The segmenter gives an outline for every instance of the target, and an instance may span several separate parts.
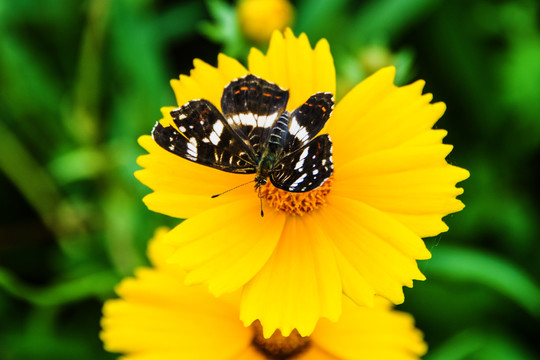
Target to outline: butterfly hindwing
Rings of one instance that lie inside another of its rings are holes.
[[[233,129],[238,128],[244,135],[253,148],[256,154],[260,156],[269,137],[272,129],[279,117],[285,110],[288,100],[289,92],[272,83],[266,81],[256,76],[250,74],[238,79],[234,80],[225,87],[221,101],[222,110],[225,117]]]
[[[331,176],[333,171],[332,150],[332,143],[329,136],[326,134],[318,136],[306,145],[292,153],[288,154],[278,161],[270,177],[272,184],[278,188],[291,192],[304,192],[313,190],[320,186]]]
[[[291,113],[290,128],[284,147],[285,152],[292,152],[307,144],[310,141],[321,131],[329,118],[333,109],[334,102],[332,94],[319,92],[313,95],[303,104]]]
[[[214,105],[206,100],[194,100],[171,112],[172,118],[179,131],[172,126],[164,127],[158,122],[153,130],[152,135],[157,144],[168,151],[186,159],[194,162],[228,172],[249,174],[256,172],[257,161],[253,149],[248,146],[240,134],[234,131]]]

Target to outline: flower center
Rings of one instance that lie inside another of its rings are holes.
[[[275,187],[269,182],[261,187],[261,192],[260,196],[268,202],[274,208],[292,215],[302,215],[307,214],[326,204],[326,197],[330,191],[334,176],[333,175],[328,179],[319,187],[311,191],[299,193],[285,191]]]
[[[270,359],[281,360],[285,360],[299,354],[304,351],[309,347],[310,341],[310,337],[302,337],[295,328],[288,337],[282,336],[280,330],[276,330],[272,336],[268,339],[264,338],[262,326],[257,319],[251,326],[254,331],[254,337],[252,342],[255,347]]]

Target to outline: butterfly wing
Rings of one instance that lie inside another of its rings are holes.
[[[333,109],[334,101],[331,93],[324,93],[320,92],[313,95],[302,105],[291,113],[291,117],[289,131],[284,147],[285,153],[290,153],[304,146],[316,136],[323,128],[330,116]]]
[[[333,174],[332,147],[332,143],[329,136],[326,134],[317,137],[303,147],[285,156],[279,160],[270,176],[270,179],[273,185],[283,190],[291,192],[305,192],[315,189],[324,183]]]
[[[257,155],[260,156],[273,128],[279,117],[285,110],[288,100],[289,92],[272,83],[266,81],[256,76],[250,74],[238,79],[234,80],[225,87],[222,97],[221,104],[222,110],[225,117],[230,124],[232,128],[238,128],[245,136]]]
[[[164,127],[158,122],[152,131],[152,135],[157,144],[166,150],[188,160],[227,172],[248,174],[256,172],[257,161],[254,151],[247,145],[243,135],[235,132],[214,105],[206,100],[194,100],[170,112],[177,129],[172,126]]]

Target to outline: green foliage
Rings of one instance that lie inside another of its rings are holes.
[[[214,65],[220,51],[245,61],[250,45],[238,28],[234,3],[221,0],[169,2],[146,0],[71,0],[20,1],[0,0],[0,197],[2,202],[0,224],[0,358],[4,360],[49,359],[103,359],[116,358],[102,350],[98,337],[101,303],[113,296],[113,286],[136,267],[146,264],[145,247],[156,226],[175,226],[179,221],[149,212],[140,200],[149,191],[134,179],[135,158],[143,152],[135,141],[139,135],[147,134],[160,116],[159,107],[176,104],[168,80],[190,70],[192,59],[200,58]],[[489,359],[539,359],[540,353],[535,347],[540,313],[539,210],[538,167],[540,140],[540,37],[538,25],[539,4],[533,0],[499,1],[370,0],[297,0],[294,32],[306,31],[313,44],[323,36],[329,40],[338,72],[338,97],[381,66],[396,64],[399,84],[418,78],[427,79],[427,90],[449,106],[438,126],[449,130],[448,142],[457,146],[448,161],[471,170],[471,178],[464,182],[466,210],[446,219],[451,231],[426,241],[434,256],[420,265],[428,280],[408,291],[403,309],[412,311],[430,346],[428,360]]]

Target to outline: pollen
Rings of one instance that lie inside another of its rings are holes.
[[[260,195],[262,199],[266,200],[269,205],[278,210],[293,215],[302,215],[311,213],[322,206],[326,205],[326,197],[330,191],[334,176],[333,175],[328,179],[318,188],[307,192],[290,192],[276,188],[269,182],[261,187],[261,191]]]
[[[310,338],[301,336],[295,328],[289,336],[283,336],[279,330],[276,330],[270,338],[266,339],[263,335],[263,330],[260,323],[257,319],[251,326],[254,331],[253,344],[258,350],[271,359],[288,359],[305,351],[310,346]]]

